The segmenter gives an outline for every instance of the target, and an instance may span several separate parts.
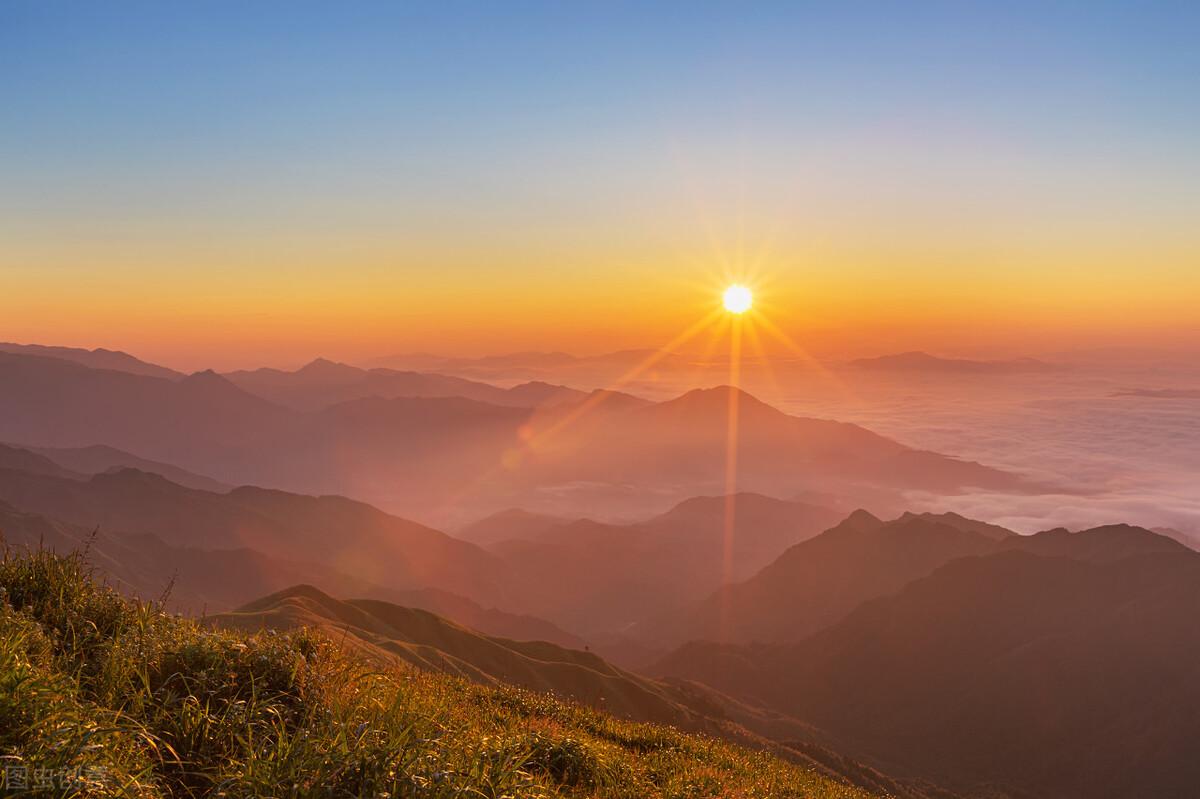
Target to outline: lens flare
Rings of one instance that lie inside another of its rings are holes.
[[[752,302],[752,293],[747,287],[737,284],[733,284],[726,289],[723,296],[723,303],[726,310],[732,313],[740,314],[750,309]]]

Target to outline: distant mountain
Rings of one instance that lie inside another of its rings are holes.
[[[391,589],[342,572],[324,563],[272,556],[248,547],[207,549],[199,546],[169,544],[157,535],[146,533],[123,533],[68,523],[0,503],[0,542],[7,546],[25,549],[47,548],[62,553],[86,550],[88,562],[98,570],[99,575],[128,594],[154,600],[168,592],[168,607],[195,615],[229,611],[254,598],[303,582],[319,585],[332,591],[384,600],[429,611],[487,634],[524,640],[544,640],[566,647],[583,648],[585,641],[540,618],[488,608],[461,596],[435,588],[403,590]]]
[[[1008,360],[977,360],[944,358],[918,351],[853,360],[847,364],[850,368],[866,371],[896,371],[938,374],[1011,374],[1049,372],[1061,369],[1058,365],[1030,358],[1023,358]]]
[[[1158,399],[1200,399],[1200,389],[1184,388],[1159,388],[1155,389],[1145,388],[1124,389],[1113,393],[1113,397],[1136,397]]]
[[[169,464],[142,458],[105,445],[94,445],[89,447],[67,448],[36,447],[31,450],[73,471],[85,474],[94,474],[128,468],[160,475],[182,486],[221,493],[231,490],[232,486]]]
[[[533,419],[530,425],[533,445],[522,462],[523,472],[543,482],[621,484],[670,491],[672,486],[689,485],[689,494],[720,492],[725,486],[729,439],[728,428],[731,402],[737,406],[737,481],[743,489],[774,495],[788,495],[802,489],[819,490],[855,482],[953,491],[968,485],[1019,488],[1022,482],[1013,476],[976,464],[912,449],[856,425],[786,414],[737,389],[724,386],[690,391],[675,399],[614,412],[585,414],[559,426],[552,411]]]
[[[733,496],[733,525],[726,533],[726,497],[699,497],[684,502],[665,514],[635,524],[607,524],[585,519],[553,523],[541,516],[508,516],[500,526],[513,536],[488,548],[504,561],[514,576],[521,608],[581,631],[620,631],[637,621],[707,595],[728,579],[743,579],[769,563],[791,545],[817,534],[841,516],[838,512],[816,506],[746,493]]]
[[[85,479],[87,475],[83,473],[70,470],[49,458],[32,450],[10,445],[0,444],[0,469],[11,469],[41,475],[46,475],[71,479]]]
[[[0,352],[0,440],[18,441],[25,445],[66,448],[82,447],[101,443],[209,474],[224,474],[226,464],[237,460],[236,451],[268,435],[278,435],[295,421],[293,413],[245,392],[214,373],[201,373],[177,380],[90,368],[60,359]]]
[[[887,523],[860,509],[832,528],[790,548],[751,578],[721,588],[707,598],[662,617],[635,626],[629,633],[639,639],[680,643],[692,639],[743,642],[797,641],[844,617],[864,601],[893,592],[955,558],[992,552],[1015,534],[995,526],[978,529],[980,524],[956,515],[908,514]]]
[[[463,397],[498,405],[522,407],[534,407],[583,397],[585,392],[541,382],[524,384],[508,389],[454,376],[379,368],[367,370],[318,358],[301,369],[291,372],[268,368],[228,373],[225,377],[246,391],[279,404],[299,410],[317,410],[338,403],[370,397]]]
[[[375,366],[437,372],[475,379],[496,381],[569,379],[577,385],[610,385],[621,377],[653,361],[653,372],[675,372],[692,366],[689,359],[683,355],[650,349],[632,349],[589,356],[577,356],[562,352],[522,352],[471,358],[432,355],[427,353],[399,354],[377,359],[371,363]]]
[[[369,595],[374,587],[322,565],[271,557],[248,547],[207,549],[196,546],[174,546],[151,534],[121,534],[96,525],[84,526],[17,509],[0,501],[0,537],[7,546],[24,549],[46,548],[62,554],[86,550],[89,563],[97,569],[100,576],[126,593],[146,599],[157,599],[169,591],[169,607],[194,614],[232,609],[264,591],[278,590],[300,579],[318,581],[331,589]]]
[[[358,580],[393,590],[433,587],[496,604],[505,597],[503,567],[498,559],[474,546],[424,526],[382,512],[368,505],[335,496],[314,497],[244,486],[223,494],[185,488],[156,475],[129,469],[98,474],[83,481],[0,468],[0,500],[22,510],[57,519],[89,529],[98,526],[105,532],[153,534],[172,546],[210,549],[253,549],[279,559],[325,563]]]
[[[1200,690],[1194,677],[1200,667],[1200,555],[1139,527],[1115,526],[1070,534],[1060,530],[1001,542],[1005,550],[989,556],[958,558],[890,595],[866,603],[829,628],[794,644],[746,646],[692,643],[662,662],[651,672],[695,679],[736,696],[752,698],[812,723],[833,736],[843,750],[900,774],[918,776],[970,792],[1051,799],[1122,799],[1135,796],[1180,798],[1194,796],[1200,768],[1191,745],[1200,731]]]
[[[0,343],[0,352],[48,357],[74,362],[95,369],[103,369],[174,380],[182,378],[184,374],[168,368],[142,361],[124,352],[99,348],[90,350],[79,348],[30,344]]]
[[[537,539],[549,529],[570,524],[574,520],[555,516],[534,513],[517,508],[512,508],[497,512],[466,526],[453,533],[457,537],[486,548],[499,543],[516,539]]]
[[[1015,491],[1037,489],[1016,476],[977,464],[910,448],[852,424],[790,416],[730,387],[692,391],[668,402],[654,403],[604,391],[535,408],[505,406],[459,397],[366,397],[305,413],[270,402],[209,371],[174,381],[87,368],[58,359],[0,353],[0,439],[44,447],[77,448],[100,443],[231,483],[268,485],[311,494],[347,494],[440,523],[481,516],[513,505],[553,515],[645,516],[690,496],[725,492],[729,405],[736,401],[739,413],[737,487],[783,497],[803,491],[826,491],[859,499],[901,489],[953,492],[972,486]]]

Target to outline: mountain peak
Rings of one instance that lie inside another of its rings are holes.
[[[884,522],[880,519],[866,510],[859,508],[854,511],[843,520],[839,526],[847,526],[859,529],[869,529],[881,526]]]
[[[714,387],[694,389],[687,392],[674,399],[659,404],[660,407],[667,407],[685,410],[703,411],[718,410],[724,412],[728,409],[731,398],[736,398],[741,411],[752,409],[767,409],[783,416],[782,412],[763,402],[756,397],[740,388],[728,385],[719,385]]]
[[[333,361],[322,357],[318,357],[297,370],[296,373],[305,375],[356,376],[362,373],[362,370],[344,363]]]
[[[200,371],[195,372],[185,377],[181,384],[196,385],[226,385],[233,386],[233,383],[210,368]]]

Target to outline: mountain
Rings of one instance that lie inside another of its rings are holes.
[[[155,535],[172,546],[210,549],[253,549],[278,559],[323,563],[362,582],[397,590],[435,587],[482,601],[498,603],[505,595],[503,566],[497,558],[470,544],[358,502],[335,496],[312,497],[245,486],[223,493],[189,489],[152,474],[129,469],[98,474],[83,481],[0,468],[0,500],[16,508],[88,528],[99,526],[105,532]]]
[[[904,372],[950,375],[991,375],[1033,373],[1057,371],[1063,367],[1031,358],[1023,358],[1007,360],[978,360],[945,358],[918,351],[853,360],[847,364],[850,368],[863,371]]]
[[[1013,537],[1012,532],[989,526],[984,535],[974,523],[958,515],[908,514],[887,523],[860,509],[831,529],[789,548],[774,561],[746,581],[725,586],[703,600],[631,628],[630,634],[640,639],[679,643],[691,639],[743,642],[796,641],[840,619],[864,601],[891,593],[954,558],[991,552],[1001,545],[996,536]]]
[[[455,532],[455,536],[485,548],[503,542],[516,539],[536,539],[551,528],[570,524],[572,520],[554,516],[534,513],[518,508],[510,508],[493,514],[467,525]]]
[[[632,349],[595,355],[579,356],[561,352],[522,352],[471,358],[440,356],[424,353],[392,355],[371,362],[374,366],[435,372],[477,380],[501,383],[528,381],[565,381],[573,385],[588,386],[609,386],[624,382],[629,375],[636,373],[640,379],[651,382],[666,375],[681,375],[694,373],[696,364],[692,358],[678,353],[667,353],[652,349]]]
[[[87,475],[66,468],[44,455],[24,448],[0,444],[0,469],[9,469],[26,472],[33,474],[46,475],[74,479],[84,479]]]
[[[39,447],[30,448],[35,452],[70,470],[85,474],[92,474],[128,468],[160,475],[177,484],[191,488],[222,493],[233,487],[212,479],[186,470],[173,465],[147,459],[104,445],[94,445],[89,447],[67,448]]]
[[[174,370],[140,360],[124,352],[99,348],[90,350],[79,348],[30,344],[0,343],[0,352],[55,358],[72,362],[94,369],[102,369],[173,380],[183,378],[183,374]]]
[[[721,711],[711,705],[700,707],[699,695],[687,696],[680,689],[618,669],[593,654],[538,641],[522,642],[483,635],[426,611],[374,600],[338,601],[311,586],[301,584],[211,619],[216,625],[244,630],[311,628],[328,630],[336,639],[351,635],[369,651],[383,652],[422,669],[454,674],[484,684],[506,683],[579,701],[623,718],[672,724],[680,728],[716,730],[710,719]]]
[[[584,397],[584,392],[541,382],[523,384],[507,389],[455,376],[380,368],[367,370],[323,359],[317,359],[296,371],[286,371],[268,368],[228,373],[225,377],[246,391],[281,405],[300,410],[317,410],[338,403],[371,397],[463,397],[497,405],[531,407]]]
[[[572,493],[575,512],[595,516],[618,505],[638,511],[632,500],[639,494],[645,497],[642,512],[660,510],[665,498],[677,502],[691,495],[721,493],[727,490],[728,429],[731,403],[738,409],[736,478],[739,489],[783,497],[804,490],[859,496],[866,487],[922,487],[927,490],[953,492],[969,486],[1003,486],[1018,491],[1032,488],[1014,476],[973,463],[913,449],[852,424],[787,415],[739,390],[726,386],[687,392],[676,399],[629,408],[605,408],[603,403],[585,413],[558,407],[534,416],[528,424],[527,445],[518,451],[519,467],[503,477],[529,485],[560,486]],[[524,505],[529,510],[553,513],[560,508],[551,504],[542,491],[539,506]],[[658,509],[650,503],[657,496]]]
[[[507,613],[440,589],[392,590],[339,571],[323,563],[272,556],[248,547],[207,549],[201,547],[169,544],[158,536],[147,533],[125,534],[72,524],[25,511],[0,502],[0,542],[15,549],[34,550],[42,547],[61,553],[86,552],[87,561],[107,581],[127,594],[153,600],[167,592],[172,609],[197,614],[232,610],[252,599],[303,582],[323,586],[326,590],[384,600],[429,611],[487,634],[529,640],[542,640],[574,648],[583,648],[586,642],[551,623],[532,616]]]
[[[234,484],[266,485],[311,494],[353,495],[441,525],[519,505],[539,514],[645,517],[690,496],[727,492],[727,428],[731,401],[739,408],[738,489],[779,496],[819,490],[869,502],[883,490],[897,494],[901,488],[951,493],[972,486],[1014,491],[1037,489],[1014,475],[935,453],[916,450],[852,424],[790,416],[730,387],[693,391],[667,402],[653,403],[609,391],[534,408],[505,406],[458,397],[366,397],[307,412],[270,403],[209,370],[176,381],[91,369],[57,359],[0,353],[0,439],[41,447],[76,448],[100,443]]]
[[[214,629],[160,610],[157,603],[135,603],[96,583],[81,560],[39,552],[0,559],[0,658],[4,675],[5,747],[38,764],[70,760],[71,780],[86,779],[88,795],[171,796],[231,792],[258,797],[290,792],[316,796],[587,797],[609,799],[650,796],[802,796],[814,799],[858,799],[867,797],[816,764],[790,763],[761,750],[765,742],[755,739],[756,751],[662,725],[631,723],[589,707],[506,685],[474,685],[458,677],[410,668],[397,660],[369,662],[344,651],[360,639],[341,628],[327,636],[317,629],[250,634]],[[568,657],[544,667],[564,676],[573,666],[581,684],[637,690],[638,682],[591,669],[592,663]],[[380,622],[460,638],[445,622],[402,624],[387,613]],[[27,774],[9,766],[6,794]],[[646,706],[623,690],[615,697],[637,709]],[[39,796],[44,774],[24,782]]]
[[[1200,399],[1200,389],[1184,388],[1136,388],[1122,390],[1112,393],[1113,397],[1134,397],[1164,399]]]
[[[994,555],[956,559],[891,595],[864,604],[836,624],[796,644],[746,646],[694,643],[666,658],[652,672],[696,679],[738,696],[752,697],[823,728],[844,750],[895,773],[916,775],[972,792],[991,785],[989,795],[1102,799],[1193,796],[1200,769],[1190,743],[1200,731],[1200,690],[1194,676],[1200,666],[1200,556],[1147,530],[1112,526],[1070,534],[1052,530]],[[1032,554],[1045,548],[1066,556]]]
[[[226,466],[238,463],[238,450],[254,446],[262,437],[279,436],[295,421],[292,413],[245,392],[212,372],[200,373],[176,380],[91,368],[60,359],[0,352],[0,440],[18,441],[23,445],[72,448],[102,443],[207,474],[223,474]]]
[[[127,594],[153,601],[168,592],[171,608],[195,614],[230,609],[265,591],[279,590],[299,579],[317,581],[333,590],[367,594],[379,589],[319,564],[270,557],[249,547],[206,549],[194,546],[172,546],[154,534],[118,534],[95,526],[84,526],[21,510],[0,501],[0,537],[6,546],[29,551],[44,548],[60,553],[86,552],[88,562],[105,580]]]
[[[817,534],[841,516],[838,512],[804,503],[785,501],[743,492],[730,498],[736,512],[726,537],[727,497],[695,497],[654,518],[633,524],[607,524],[586,519],[552,521],[540,516],[506,514],[498,523],[493,520],[488,535],[504,529],[513,538],[490,545],[489,550],[503,560],[513,575],[518,606],[577,630],[592,632],[617,632],[639,620],[675,609],[679,604],[705,596],[729,579],[742,579],[766,565],[791,545]]]

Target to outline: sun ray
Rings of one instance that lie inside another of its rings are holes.
[[[613,392],[626,385],[639,375],[686,343],[712,324],[719,316],[719,310],[713,310],[680,333],[672,340],[656,350],[640,362],[613,381],[604,389],[593,393],[570,412],[546,429],[532,436],[526,443],[527,448],[535,448],[560,431],[592,411],[607,400]]]
[[[776,372],[764,347],[755,322],[757,317],[747,318],[746,333],[747,339],[754,350],[759,371],[765,375],[772,391],[772,402],[783,402],[786,398],[782,386],[778,380]]]
[[[775,324],[764,311],[752,311],[754,320],[762,325],[765,330],[774,338],[785,346],[788,350],[802,359],[807,366],[811,367],[816,374],[839,391],[844,398],[857,402],[860,398],[853,389],[820,361],[804,349]]]
[[[736,499],[738,459],[741,349],[741,334],[742,320],[735,318],[731,320],[730,337],[729,390],[727,421],[725,483],[725,495],[722,546],[722,584],[728,584],[732,578],[734,533],[736,518]],[[721,617],[721,634],[725,637],[728,607],[722,602]]]

